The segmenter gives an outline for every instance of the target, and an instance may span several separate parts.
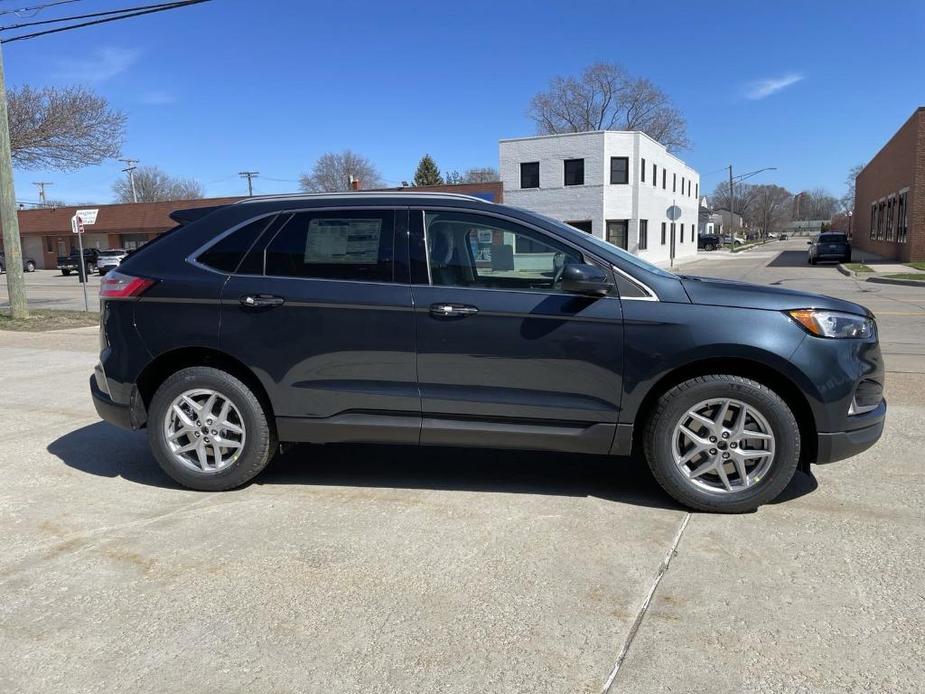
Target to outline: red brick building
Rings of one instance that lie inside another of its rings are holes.
[[[96,211],[93,224],[86,224],[83,244],[85,248],[118,248],[133,249],[176,225],[169,217],[170,212],[178,209],[226,204],[241,199],[236,197],[160,202],[37,208],[19,211],[18,216],[23,256],[34,259],[39,268],[55,268],[59,255],[68,255],[77,245],[77,239],[71,231],[71,218],[79,211]],[[93,219],[90,213],[86,221]]]
[[[852,223],[852,245],[856,248],[901,261],[925,261],[925,107],[919,107],[906,122],[857,176],[854,212]]]

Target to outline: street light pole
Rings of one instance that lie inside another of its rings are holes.
[[[2,225],[3,243],[5,252],[7,283],[11,317],[15,319],[23,319],[28,317],[28,308],[25,291],[21,244],[14,188],[9,129],[8,111],[2,53],[2,42],[0,42],[0,221]]]

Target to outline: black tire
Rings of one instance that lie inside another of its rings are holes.
[[[731,375],[708,375],[690,379],[672,388],[661,396],[646,425],[644,440],[645,457],[654,476],[663,489],[677,501],[695,510],[726,513],[748,512],[776,498],[790,482],[798,465],[801,444],[799,427],[791,410],[781,397],[769,388],[753,380]],[[674,461],[672,450],[672,437],[675,427],[688,410],[698,403],[713,398],[733,398],[760,412],[767,421],[775,440],[775,454],[768,470],[760,480],[744,489],[725,493],[708,491],[694,485]]]
[[[709,244],[705,244],[704,250],[709,251],[715,251],[715,246],[711,243],[707,243]]]
[[[812,265],[816,265],[817,261],[815,258],[810,257],[809,262]]]
[[[28,273],[34,272],[36,268],[35,264],[31,261],[30,261],[25,264],[24,268],[25,272],[30,272]]]
[[[66,269],[62,269],[61,272],[62,276],[69,276],[70,274],[70,270]]]
[[[147,426],[149,445],[159,465],[170,477],[183,486],[200,491],[222,491],[242,486],[251,480],[265,468],[277,450],[278,445],[275,430],[260,401],[247,385],[227,372],[209,367],[189,367],[176,372],[162,383],[152,399]],[[198,388],[206,388],[216,391],[232,401],[239,411],[246,433],[243,450],[238,459],[225,468],[215,472],[197,472],[177,461],[170,451],[164,432],[165,415],[172,402],[183,392]]]

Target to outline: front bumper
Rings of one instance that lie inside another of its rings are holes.
[[[860,426],[847,431],[824,433],[820,432],[817,436],[817,453],[815,463],[822,464],[839,461],[856,455],[866,450],[875,444],[881,436],[884,426],[887,407],[886,400],[882,400],[879,406],[871,412],[856,417]]]

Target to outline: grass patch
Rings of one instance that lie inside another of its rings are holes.
[[[847,269],[856,272],[873,272],[872,268],[864,264],[860,263],[845,263],[843,266]]]
[[[29,318],[13,320],[8,311],[0,311],[0,330],[5,330],[31,332],[37,332],[93,326],[99,326],[99,314],[95,312],[72,311],[41,309],[30,310]]]
[[[922,270],[925,271],[925,262],[913,262],[905,264],[907,265],[907,266],[918,270]]]
[[[895,273],[891,274],[878,275],[880,276],[893,279],[910,280],[916,280],[920,281],[925,285],[925,274],[921,273]]]

